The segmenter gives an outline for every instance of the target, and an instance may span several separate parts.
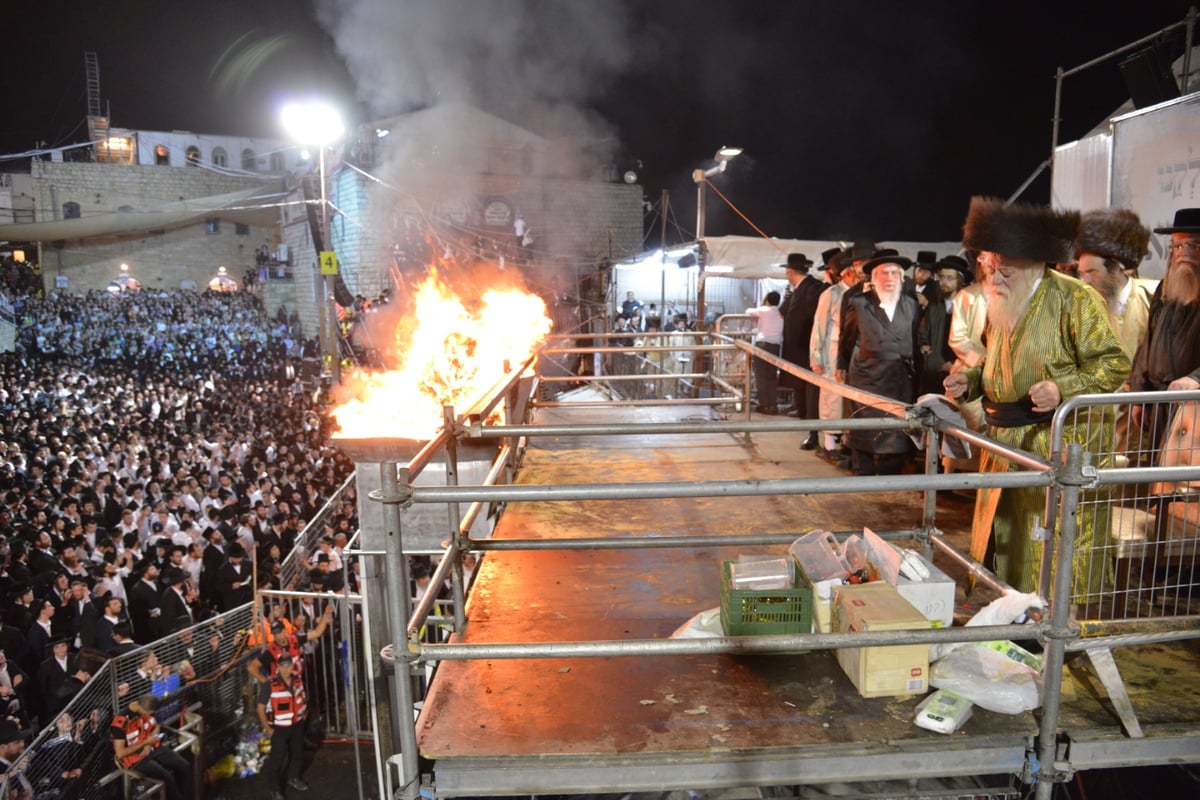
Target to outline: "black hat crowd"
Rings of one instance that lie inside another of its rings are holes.
[[[304,343],[292,339],[286,326],[268,320],[257,297],[248,293],[97,294],[11,298],[18,322],[17,350],[0,358],[0,722],[25,730],[49,723],[86,681],[92,664],[78,654],[121,654],[251,598],[239,580],[225,580],[230,565],[238,576],[250,562],[266,584],[278,584],[278,564],[299,533],[354,468],[330,443],[330,423],[315,388],[284,377],[286,360],[303,354]],[[355,509],[345,504],[327,524],[345,529]]]

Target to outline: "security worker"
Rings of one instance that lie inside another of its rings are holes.
[[[277,674],[260,687],[257,705],[257,713],[263,733],[270,737],[270,752],[263,769],[269,783],[271,800],[283,800],[284,774],[288,774],[287,785],[299,791],[306,791],[309,787],[300,777],[304,747],[304,728],[307,714],[305,689],[302,678],[293,671],[293,656],[285,651],[276,658]]]
[[[110,726],[110,737],[116,756],[122,767],[163,782],[167,800],[183,800],[182,790],[189,785],[191,778],[191,769],[186,759],[169,747],[162,746],[162,735],[153,713],[158,707],[158,700],[153,694],[143,694],[130,703],[126,714],[114,716]]]

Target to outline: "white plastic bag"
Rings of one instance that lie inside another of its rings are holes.
[[[992,649],[981,647],[963,647],[944,656],[930,668],[930,685],[953,692],[990,711],[1007,714],[1017,714],[1039,707],[1041,703],[1041,683],[1039,673],[1027,666],[1019,663]]]
[[[986,626],[1011,624],[1018,621],[1024,622],[1028,611],[1034,609],[1044,612],[1045,604],[1041,597],[1034,593],[1025,594],[1014,591],[1010,591],[979,610],[966,624],[966,626]],[[930,661],[936,661],[969,643],[953,642],[933,645]]]
[[[720,608],[717,607],[699,612],[673,632],[669,638],[676,639],[707,638],[719,638],[724,636],[720,615]]]

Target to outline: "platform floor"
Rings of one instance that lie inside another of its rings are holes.
[[[961,732],[949,738],[920,729],[911,722],[917,698],[861,699],[829,651],[787,656],[636,657],[440,663],[417,726],[422,756],[432,759],[439,796],[596,792],[824,782],[878,774],[973,774],[1020,769],[1026,747],[1038,728],[1032,715],[1005,716],[978,711]],[[719,562],[773,549],[711,546],[686,549],[494,552],[483,561],[470,601],[464,643],[665,638],[696,613],[719,604]],[[496,538],[561,538],[612,535],[656,536],[761,532],[912,528],[922,521],[922,497],[916,491],[905,495],[749,497],[672,500],[510,503],[493,533]],[[793,430],[742,435],[592,437],[532,440],[516,482],[528,484],[755,479],[845,474],[799,447],[806,434]],[[543,411],[539,421],[631,419],[649,423],[681,419],[679,409],[567,410]],[[939,505],[939,527],[966,531],[971,505]]]

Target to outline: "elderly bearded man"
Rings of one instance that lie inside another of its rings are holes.
[[[1150,309],[1146,335],[1134,358],[1129,384],[1131,391],[1184,390],[1200,389],[1200,207],[1177,210],[1172,227],[1154,229],[1156,233],[1171,234],[1167,271],[1154,296]],[[1165,427],[1165,414],[1156,414],[1146,422],[1153,427],[1156,441]],[[1141,409],[1135,406],[1130,417],[1134,426],[1141,422]]]
[[[964,248],[979,252],[980,275],[988,301],[984,364],[947,377],[943,385],[951,397],[982,397],[990,438],[1046,458],[1050,449],[1050,431],[1054,410],[1066,399],[1076,395],[1116,391],[1127,378],[1130,362],[1117,337],[1099,294],[1079,281],[1046,268],[1046,264],[1065,261],[1079,225],[1079,214],[1035,206],[1005,205],[1000,199],[973,197],[964,229]],[[1035,591],[1041,546],[1030,539],[1033,527],[1045,511],[1046,489],[1002,489],[980,489],[977,498],[970,555],[991,567],[1000,579],[1021,591]],[[1090,596],[1101,589],[1112,570],[1106,562],[1092,563],[1091,549],[1108,541],[1107,521],[1090,506],[1091,513],[1082,513],[1076,539],[1073,594]],[[1094,455],[1111,453],[1112,426],[1096,424],[1091,415],[1082,411],[1064,430],[1065,443],[1077,442]],[[1008,460],[984,451],[979,468],[986,473],[1014,469]]]

